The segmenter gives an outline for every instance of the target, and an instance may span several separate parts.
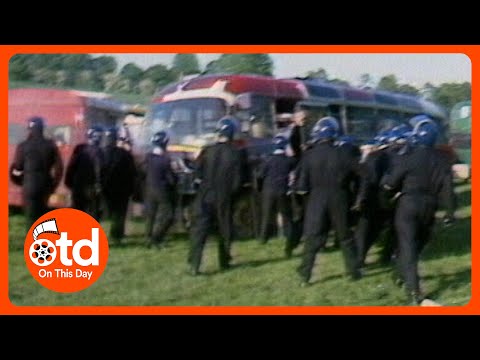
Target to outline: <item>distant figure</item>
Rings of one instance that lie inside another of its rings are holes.
[[[26,140],[22,141],[17,147],[15,153],[13,162],[10,167],[10,177],[15,184],[22,186],[22,191],[23,201],[26,218],[27,232],[37,219],[48,211],[48,200],[59,184],[62,178],[64,169],[63,163],[58,149],[53,140],[48,139],[44,137],[44,130],[45,122],[43,118],[39,117],[33,117],[28,120],[28,128],[29,132]]]
[[[126,219],[130,197],[132,196],[136,177],[136,169],[134,159],[131,153],[117,144],[118,136],[118,130],[115,126],[106,130],[104,134],[105,140],[105,145],[103,149],[104,159],[101,176],[102,191],[106,206],[107,215],[111,222],[109,237],[115,244],[119,244],[125,235],[125,227]]]
[[[87,142],[76,145],[66,169],[65,184],[71,191],[72,195],[72,207],[87,213],[99,221],[102,213],[101,174],[104,162],[104,155],[101,146],[101,142],[103,135],[103,128],[98,126],[93,126],[87,130]]]

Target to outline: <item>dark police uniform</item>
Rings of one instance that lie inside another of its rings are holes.
[[[164,150],[158,154],[151,152],[147,154],[143,165],[145,176],[145,196],[146,224],[147,245],[158,247],[165,245],[165,236],[174,221],[175,197],[175,188],[177,180],[175,175],[171,167],[171,159],[169,153]]]
[[[204,247],[207,237],[217,226],[220,234],[218,241],[218,254],[220,267],[224,269],[228,268],[231,257],[230,248],[233,237],[233,225],[232,221],[234,197],[241,188],[244,177],[241,170],[246,167],[242,162],[244,158],[239,150],[235,148],[231,141],[206,146],[200,153],[196,163],[196,178],[200,182],[194,206],[194,223],[192,229],[192,242],[189,257],[189,262],[191,266],[192,274],[197,274],[200,266]]]
[[[297,192],[308,192],[303,233],[305,240],[303,260],[298,270],[304,282],[308,284],[314,264],[317,252],[324,246],[330,225],[332,225],[343,253],[347,272],[354,280],[360,277],[356,255],[356,248],[349,224],[349,211],[350,187],[352,178],[359,175],[358,158],[345,148],[333,146],[333,141],[323,141],[315,144],[305,152],[301,161],[299,178],[296,187]]]
[[[362,175],[356,202],[356,206],[359,211],[358,219],[355,230],[355,237],[357,244],[358,255],[360,265],[363,266],[368,252],[384,228],[393,223],[394,206],[390,203],[385,191],[380,188],[380,180],[389,168],[391,154],[386,148],[381,148],[368,154],[363,164],[364,170]],[[394,234],[389,234],[388,241],[382,251],[382,262],[392,255],[393,249]]]
[[[77,145],[74,149],[71,157],[66,169],[65,180],[65,185],[71,190],[72,196],[72,207],[87,213],[99,221],[102,213],[102,170],[104,166],[104,154],[99,143],[93,144],[87,143],[83,143]],[[98,129],[97,132],[102,133]]]
[[[13,181],[22,187],[22,192],[24,207],[26,218],[27,232],[37,219],[48,211],[48,200],[50,195],[55,191],[61,180],[64,168],[62,160],[58,149],[53,140],[46,139],[43,134],[44,123],[42,118],[35,117],[29,120],[29,126],[30,132],[27,138],[17,146],[13,162],[10,168],[10,175]]]
[[[295,158],[286,156],[285,153],[274,154],[268,156],[260,167],[257,176],[261,179],[262,185],[261,197],[262,205],[261,242],[266,243],[269,237],[269,227],[278,211],[282,217],[284,237],[286,237],[285,254],[289,257],[297,244],[292,235],[292,204],[290,196],[286,194],[289,190],[289,178],[290,174],[294,169],[297,162]]]
[[[108,217],[111,221],[111,225],[109,233],[109,238],[118,244],[125,235],[125,226],[128,209],[129,201],[133,193],[136,176],[136,168],[133,156],[129,151],[122,147],[117,146],[116,141],[118,140],[112,129],[112,135],[106,135],[107,139],[111,136],[111,139],[103,149],[104,160],[101,174],[102,192],[106,207]]]
[[[394,218],[398,244],[398,269],[408,293],[416,303],[420,303],[423,296],[421,291],[418,270],[418,264],[420,253],[430,238],[435,219],[435,213],[439,207],[441,199],[447,211],[448,216],[453,217],[455,206],[455,197],[452,177],[451,164],[446,155],[433,147],[423,146],[416,146],[407,154],[403,156],[402,161],[395,162],[390,172],[385,175],[380,182],[382,186],[394,192],[401,191],[401,195],[398,201]]]

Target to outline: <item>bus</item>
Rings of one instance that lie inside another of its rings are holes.
[[[173,156],[172,165],[179,175],[180,180],[178,190],[180,207],[188,205],[195,192],[191,184],[191,164],[195,159],[202,147],[214,141],[215,137],[214,131],[216,123],[224,115],[234,115],[239,121],[241,130],[233,141],[247,151],[250,162],[254,163],[271,149],[271,138],[285,130],[284,121],[276,121],[300,108],[308,109],[311,116],[306,125],[306,133],[320,117],[330,115],[338,118],[343,134],[355,136],[360,143],[370,140],[382,129],[404,123],[416,114],[427,114],[436,121],[440,129],[439,146],[449,153],[453,159],[454,154],[447,140],[448,115],[443,108],[427,100],[403,94],[337,85],[316,79],[302,78],[290,78],[280,79],[268,76],[254,75],[229,75],[204,75],[177,82],[166,86],[155,94],[147,108],[141,134],[137,141],[135,152],[141,154],[148,150],[150,138],[158,130],[168,130],[171,139],[168,148]],[[240,213],[236,218],[245,220],[258,218],[258,209],[254,209],[251,192],[242,197],[246,205],[236,207]],[[248,229],[255,229],[255,224],[237,228]],[[250,210],[243,210],[249,206]]]
[[[457,155],[457,159],[456,160],[458,169],[463,164],[465,173],[464,178],[470,178],[471,156],[471,100],[457,102],[452,108],[450,112],[450,129],[449,143],[455,151]]]
[[[16,147],[19,143],[25,139],[27,132],[27,119],[33,116],[41,116],[46,120],[45,135],[50,138],[54,139],[60,151],[65,168],[75,146],[86,140],[85,133],[89,126],[94,123],[101,126],[122,126],[125,118],[132,113],[138,113],[132,105],[124,103],[104,93],[46,88],[18,88],[9,90],[8,99],[8,158],[9,166],[12,162]],[[50,208],[67,207],[71,205],[71,198],[69,190],[65,186],[62,180],[55,193],[50,196],[48,204]],[[21,187],[9,180],[8,191],[8,204],[13,207],[22,207]]]

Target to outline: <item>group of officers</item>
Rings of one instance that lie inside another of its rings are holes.
[[[290,258],[293,250],[303,241],[303,251],[301,263],[297,269],[302,286],[309,286],[317,254],[326,244],[331,232],[342,253],[346,274],[351,280],[359,280],[369,251],[384,229],[391,231],[382,251],[382,259],[395,264],[394,281],[405,288],[408,298],[415,304],[419,304],[426,298],[421,288],[418,268],[419,256],[432,234],[436,213],[441,207],[447,211],[442,223],[449,225],[453,222],[456,203],[451,166],[452,162],[446,153],[435,147],[440,130],[434,120],[423,114],[412,117],[408,123],[381,130],[362,150],[350,137],[342,136],[338,120],[328,115],[318,119],[307,135],[303,134],[307,110],[300,110],[294,116],[294,121],[286,136],[280,135],[273,138],[273,151],[252,166],[244,152],[234,144],[234,135],[237,130],[236,119],[231,117],[222,118],[217,125],[217,142],[204,148],[197,159],[195,169],[197,189],[189,258],[190,270],[193,275],[199,274],[203,249],[208,235],[218,227],[220,235],[218,242],[219,266],[227,270],[231,260],[231,246],[234,234],[232,220],[236,196],[242,188],[255,183],[254,187],[261,195],[261,212],[260,241],[265,244],[271,235],[269,227],[277,214],[281,215],[281,227],[285,240],[285,255]]]
[[[437,210],[442,207],[447,211],[443,222],[448,225],[454,220],[455,198],[450,160],[435,145],[439,132],[436,123],[426,115],[417,115],[407,123],[382,131],[361,150],[350,137],[342,136],[337,119],[328,115],[319,119],[305,135],[307,110],[298,110],[286,134],[273,137],[273,150],[252,164],[245,151],[236,145],[234,139],[239,127],[235,117],[227,116],[217,122],[215,143],[203,148],[194,163],[195,194],[188,261],[191,275],[200,275],[203,252],[208,236],[217,232],[219,266],[224,271],[231,266],[232,257],[231,248],[234,235],[233,216],[238,193],[249,187],[260,193],[261,209],[260,242],[266,243],[271,236],[271,221],[281,214],[281,228],[285,241],[285,256],[290,257],[294,249],[303,241],[302,261],[297,270],[303,286],[309,286],[317,254],[326,244],[331,232],[342,253],[346,274],[352,280],[360,280],[368,252],[383,230],[388,229],[392,232],[383,250],[384,259],[395,262],[395,282],[404,285],[408,298],[419,305],[425,297],[421,290],[418,267],[420,253],[431,236]],[[28,227],[47,211],[48,198],[59,184],[65,171],[64,181],[72,194],[72,207],[87,212],[98,220],[108,216],[112,221],[109,238],[118,243],[125,235],[125,220],[136,181],[141,180],[146,219],[145,236],[148,247],[164,247],[169,229],[174,221],[176,185],[178,181],[168,149],[169,137],[167,131],[158,131],[151,139],[151,149],[137,166],[131,152],[119,145],[118,129],[114,128],[105,129],[95,126],[88,129],[86,142],[76,146],[65,170],[55,144],[43,136],[44,119],[36,117],[29,120],[30,135],[18,146],[10,171],[11,180],[22,186]]]

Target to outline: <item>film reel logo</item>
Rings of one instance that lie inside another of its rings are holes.
[[[33,232],[34,243],[30,246],[29,251],[30,260],[37,266],[47,266],[51,264],[56,258],[57,254],[57,250],[55,245],[51,241],[47,239],[38,239],[38,236],[43,233],[48,233],[55,234],[59,235],[58,229],[56,223],[56,219],[49,219],[42,222],[36,226]]]
[[[63,208],[51,211],[38,219],[29,231],[26,238],[24,252],[26,263],[33,277],[45,287],[58,292],[73,292],[82,290],[94,283],[104,271],[108,257],[108,241],[100,224],[92,217],[84,212],[69,208]]]

